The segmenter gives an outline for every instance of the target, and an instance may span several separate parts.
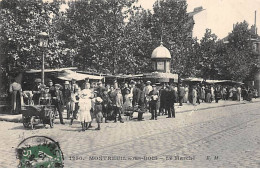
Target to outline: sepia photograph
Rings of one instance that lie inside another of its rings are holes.
[[[260,0],[0,0],[0,164],[0,168],[211,168],[260,168],[260,9]]]

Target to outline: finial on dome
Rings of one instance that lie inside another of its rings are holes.
[[[160,42],[161,46],[163,46],[163,42],[162,41]]]

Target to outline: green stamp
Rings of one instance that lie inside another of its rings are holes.
[[[19,159],[19,163],[18,167],[23,168],[62,168],[64,165],[63,161],[64,159],[63,154],[60,148],[59,143],[48,137],[42,136],[33,136],[27,138],[21,142],[18,146],[16,150],[17,158]]]

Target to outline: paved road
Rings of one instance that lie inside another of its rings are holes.
[[[124,123],[114,123],[102,124],[102,131],[89,130],[85,132],[79,132],[81,126],[77,123],[71,126],[58,124],[52,129],[39,128],[35,130],[25,130],[21,123],[0,122],[1,131],[0,132],[1,139],[0,144],[1,155],[0,164],[1,167],[16,167],[18,162],[15,156],[15,147],[25,138],[34,135],[44,135],[52,138],[59,142],[65,157],[65,167],[260,167],[260,103],[250,103],[238,105],[222,107],[197,111],[178,113],[176,118],[166,118],[161,115],[157,121],[149,120],[142,122],[132,121]]]

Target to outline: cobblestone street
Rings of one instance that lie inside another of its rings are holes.
[[[94,130],[96,123],[93,123],[93,128],[84,132],[80,132],[80,125],[77,121],[73,126],[56,124],[53,129],[39,127],[35,130],[24,130],[22,123],[17,123],[1,121],[1,129],[0,133],[1,137],[0,145],[1,154],[0,167],[17,167],[18,163],[15,154],[15,149],[20,142],[25,138],[35,135],[41,135],[50,137],[59,142],[65,158],[65,167],[260,167],[260,102],[250,103],[200,110],[196,110],[200,106],[195,106],[193,111],[187,112],[178,112],[179,108],[177,110],[176,118],[166,118],[166,116],[159,116],[158,120],[149,120],[149,115],[145,114],[145,121],[141,122],[133,121],[127,121],[124,123],[109,123],[101,125],[101,131]]]

